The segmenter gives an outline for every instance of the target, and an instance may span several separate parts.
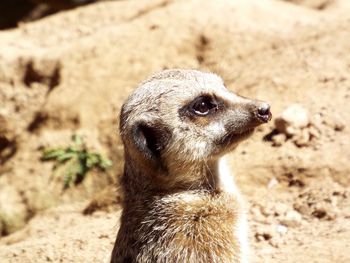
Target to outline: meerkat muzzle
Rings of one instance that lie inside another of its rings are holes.
[[[270,109],[270,105],[268,103],[262,102],[257,107],[256,117],[262,122],[265,123],[269,122],[271,120],[272,116]]]

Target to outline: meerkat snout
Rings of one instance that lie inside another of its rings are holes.
[[[271,120],[272,116],[271,112],[270,111],[270,105],[268,103],[262,102],[263,103],[259,103],[259,105],[257,107],[257,117],[263,122],[267,122]]]
[[[141,84],[123,105],[120,116],[120,133],[124,144],[125,158],[125,165],[121,183],[124,193],[124,202],[121,224],[113,251],[111,262],[118,263],[126,262],[139,263],[154,262],[158,263],[165,262],[173,263],[178,262],[200,263],[209,262],[231,262],[240,263],[247,262],[247,244],[246,221],[243,205],[233,178],[222,157],[251,135],[255,128],[271,119],[270,107],[268,103],[242,97],[228,90],[218,75],[191,70],[167,70],[155,75]]]

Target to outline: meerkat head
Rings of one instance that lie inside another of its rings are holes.
[[[129,98],[123,106],[120,119],[120,129],[125,148],[125,153],[130,162],[144,171],[154,171],[158,174],[172,174],[188,168],[193,164],[217,159],[234,148],[243,140],[251,135],[255,127],[271,119],[270,107],[267,103],[242,97],[235,94],[226,89],[221,78],[214,74],[190,70],[167,70],[155,75],[140,85]]]

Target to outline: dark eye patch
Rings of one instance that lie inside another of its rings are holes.
[[[214,96],[208,94],[204,94],[197,97],[193,100],[184,105],[183,107],[179,109],[179,113],[180,117],[185,117],[189,118],[193,121],[201,123],[205,123],[209,121],[210,117],[214,117],[219,110],[225,107],[222,105],[225,104]]]
[[[212,97],[208,96],[200,96],[193,101],[191,107],[190,107],[194,114],[195,114],[199,116],[206,116],[214,111],[215,111],[218,109],[218,105],[217,103]]]

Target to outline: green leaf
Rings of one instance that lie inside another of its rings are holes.
[[[98,164],[99,162],[99,156],[96,154],[88,154],[87,157],[86,164],[88,168],[92,168]]]
[[[48,160],[55,159],[61,155],[65,153],[65,151],[61,149],[46,149],[48,150],[44,150],[42,157],[43,160]]]
[[[77,154],[80,150],[78,147],[74,146],[68,146],[70,147],[66,148],[65,152],[73,153]]]
[[[72,158],[77,154],[73,153],[67,152],[65,153],[64,153],[60,155],[56,158],[57,161],[62,163]]]

